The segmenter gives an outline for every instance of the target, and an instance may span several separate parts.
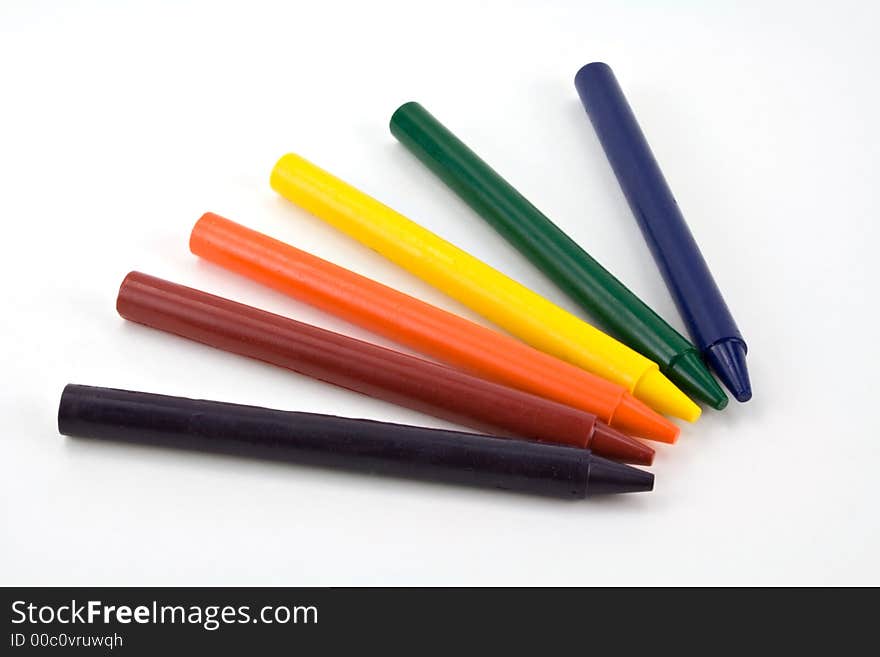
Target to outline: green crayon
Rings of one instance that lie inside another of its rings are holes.
[[[662,372],[687,394],[719,410],[727,406],[728,398],[703,361],[697,348],[666,322],[585,251],[418,103],[410,101],[397,109],[389,122],[392,134],[482,217],[584,309],[612,335],[658,364]]]

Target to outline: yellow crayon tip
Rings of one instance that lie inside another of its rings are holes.
[[[694,423],[701,416],[701,408],[689,398],[657,369],[649,369],[638,381],[633,391],[634,396],[661,414],[672,416]]]

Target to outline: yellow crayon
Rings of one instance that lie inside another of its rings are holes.
[[[295,154],[287,154],[278,161],[271,174],[271,187],[281,195],[422,279],[532,346],[625,387],[635,396],[659,412],[693,422],[699,417],[701,409],[660,372],[657,364],[395,211]]]

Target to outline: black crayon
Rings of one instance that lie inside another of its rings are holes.
[[[65,435],[238,455],[433,481],[480,486],[564,498],[581,498],[603,494],[646,491],[653,489],[653,474],[593,455],[589,450],[531,441],[300,412],[296,412],[115,389],[68,384],[63,391],[58,412],[59,432]]]

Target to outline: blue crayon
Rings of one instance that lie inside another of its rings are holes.
[[[577,91],[658,266],[693,339],[704,357],[736,399],[741,402],[748,401],[752,395],[746,360],[747,347],[671,192],[629,105],[610,67],[597,61],[581,68],[574,79]]]

